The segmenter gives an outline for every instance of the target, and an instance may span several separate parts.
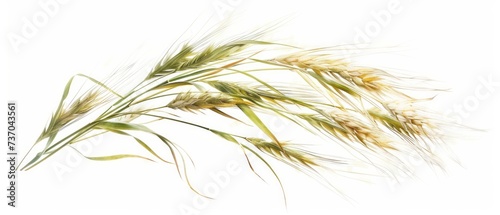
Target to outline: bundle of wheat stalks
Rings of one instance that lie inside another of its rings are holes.
[[[391,174],[394,169],[407,170],[410,164],[400,157],[412,153],[416,154],[432,166],[442,166],[442,159],[436,153],[436,146],[443,146],[442,122],[436,119],[432,113],[424,109],[421,104],[432,99],[414,98],[406,92],[413,86],[405,86],[402,78],[379,69],[353,64],[333,53],[334,48],[305,49],[259,40],[260,33],[221,43],[210,43],[208,36],[197,42],[187,43],[171,50],[135,85],[122,92],[105,83],[86,75],[78,74],[67,83],[57,109],[34,145],[44,145],[21,169],[28,170],[36,166],[61,150],[94,136],[109,133],[127,136],[139,144],[151,157],[134,154],[120,154],[86,158],[103,161],[134,157],[175,164],[180,176],[189,182],[185,169],[189,156],[173,138],[162,133],[160,128],[150,125],[151,120],[191,125],[194,132],[209,132],[241,148],[245,155],[251,155],[260,160],[280,180],[268,159],[273,158],[309,175],[328,182],[328,176],[323,175],[321,169],[333,168],[338,165],[352,165],[350,161],[337,157],[335,151],[313,151],[310,145],[337,144],[358,155],[353,157],[385,173]],[[205,125],[188,121],[176,114],[182,112],[197,114],[211,112],[219,116],[260,130],[267,137],[247,136],[209,127]],[[327,137],[329,141],[313,143],[297,143],[292,140],[282,140],[262,119],[263,115],[272,115],[291,122],[303,128],[303,132]],[[94,87],[79,93],[76,97],[68,96],[72,90],[74,78],[88,79]],[[148,134],[163,144],[170,157],[160,156],[159,149],[154,149],[136,133]],[[260,77],[270,73],[279,73],[283,79],[269,82]],[[303,83],[286,83],[291,76]],[[229,114],[228,109],[238,110],[241,115]],[[75,122],[85,120],[87,122],[75,127]],[[230,77],[238,77],[246,81],[235,81]],[[111,79],[121,75],[117,72]]]

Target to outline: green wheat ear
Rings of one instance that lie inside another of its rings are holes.
[[[119,94],[111,87],[88,76],[80,74],[74,77],[89,79],[95,84],[94,88],[76,98],[67,98],[74,87],[71,79],[64,90],[59,106],[34,145],[45,142],[45,146],[30,159],[21,169],[28,170],[38,165],[65,147],[69,147],[91,137],[107,133],[126,136],[139,145],[141,151],[136,154],[120,154],[101,156],[81,155],[91,160],[106,161],[128,158],[137,158],[174,164],[179,174],[193,190],[197,192],[190,184],[186,168],[190,162],[189,153],[183,150],[180,143],[174,143],[176,132],[169,132],[168,137],[162,132],[162,128],[153,126],[150,121],[161,121],[169,123],[179,123],[191,126],[194,132],[209,132],[241,148],[246,156],[251,153],[267,166],[281,184],[281,180],[268,159],[273,158],[317,179],[333,188],[324,169],[331,170],[356,163],[371,165],[383,172],[391,172],[395,167],[405,169],[411,165],[399,158],[415,151],[432,165],[443,165],[431,146],[443,143],[440,131],[445,124],[432,117],[424,107],[414,105],[418,100],[403,92],[398,86],[405,86],[398,77],[382,70],[365,66],[353,65],[326,51],[333,48],[305,50],[286,45],[260,40],[255,36],[251,40],[247,34],[244,39],[232,41],[218,45],[195,46],[208,43],[187,43],[178,50],[166,54],[150,71],[142,71],[145,78],[127,92]],[[179,111],[196,114],[212,111],[222,118],[227,118],[259,130],[268,138],[259,138],[220,130],[186,120],[178,115]],[[330,141],[307,143],[297,143],[293,140],[285,140],[261,119],[263,113],[292,122],[303,129],[304,135],[321,135]],[[313,150],[335,143],[345,148],[348,153],[355,153],[361,156],[339,158],[338,151]],[[148,134],[155,138],[164,148],[152,147],[152,143],[143,141],[138,133]],[[266,73],[280,75],[282,79],[272,82],[264,80],[261,76]],[[85,118],[89,122],[78,128],[69,128],[71,124]],[[302,83],[286,83],[290,76],[301,77]],[[240,115],[230,115],[228,109],[240,111]],[[276,50],[281,50],[283,54],[269,58]],[[230,81],[241,77],[245,78],[246,82]],[[248,163],[254,172],[252,160],[247,158]],[[111,78],[121,79],[119,72]],[[97,115],[87,115],[92,111],[98,111]],[[406,85],[405,92],[413,88]],[[373,162],[385,159],[385,163]],[[149,156],[138,155],[146,152]],[[164,157],[166,151],[170,156]]]

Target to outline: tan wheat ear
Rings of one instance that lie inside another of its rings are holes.
[[[210,93],[206,92],[202,93],[195,93],[188,92],[184,93],[180,93],[177,97],[167,104],[167,107],[174,109],[179,109],[187,111],[194,111],[206,109],[220,108],[235,107],[240,104],[250,105],[251,103],[238,98],[231,97],[221,93]]]
[[[399,101],[397,102],[392,102],[387,104],[386,107],[399,122],[404,126],[407,131],[416,135],[425,135],[429,131],[431,131],[427,129],[434,129],[435,127],[429,119],[421,114],[418,113],[419,109],[413,106],[414,101]]]
[[[406,95],[394,88],[386,79],[391,79],[395,78],[386,72],[379,69],[367,67],[355,66],[339,58],[332,58],[332,56],[325,54],[315,54],[314,51],[307,51],[305,52],[301,52],[276,58],[275,61],[283,64],[297,67],[306,70],[311,70],[320,75],[324,75],[350,87],[362,89],[369,93],[378,95],[389,94],[406,97]]]
[[[396,149],[390,144],[391,142],[390,138],[387,137],[381,129],[367,121],[363,122],[358,119],[347,112],[343,110],[337,108],[332,110],[330,114],[334,121],[337,122],[340,127],[344,128],[347,132],[347,136],[352,140],[356,140],[366,145],[371,145],[384,148],[391,149]]]

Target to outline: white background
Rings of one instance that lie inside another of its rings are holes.
[[[25,19],[30,20],[44,10],[40,5],[48,0],[32,1],[4,1],[2,7],[2,64],[2,93],[7,93],[1,101],[16,100],[19,104],[19,130],[21,154],[25,153],[44,126],[55,107],[66,81],[74,74],[81,73],[104,77],[128,57],[135,59],[154,59],[186,29],[197,17],[200,23],[209,18],[213,24],[233,17],[232,32],[237,33],[287,17],[293,18],[269,36],[282,42],[309,48],[361,42],[370,43],[372,47],[397,47],[395,52],[388,51],[365,58],[370,65],[394,68],[414,75],[431,77],[452,90],[437,97],[433,107],[440,113],[450,111],[465,124],[486,130],[480,133],[464,134],[453,143],[453,149],[462,162],[462,167],[452,164],[446,173],[423,170],[418,179],[403,179],[399,185],[391,186],[391,182],[384,181],[351,183],[346,189],[356,202],[346,201],[333,192],[288,168],[279,169],[288,195],[288,213],[297,214],[309,211],[326,214],[339,212],[378,213],[387,210],[398,210],[406,212],[445,210],[469,210],[484,214],[498,213],[499,189],[498,102],[500,87],[498,29],[498,4],[493,1],[312,1],[252,1],[248,0],[172,1],[84,1],[70,0],[58,3],[58,10],[37,28],[37,32],[26,39],[26,43],[15,45],[8,39],[14,34],[21,35]],[[278,186],[270,177],[266,184],[253,175],[234,148],[224,147],[223,143],[209,134],[191,135],[189,127],[177,127],[178,142],[213,144],[213,148],[201,145],[196,160],[201,162],[202,171],[193,178],[201,188],[214,181],[208,175],[224,170],[228,163],[235,164],[240,172],[230,177],[230,184],[220,187],[216,200],[205,200],[205,206],[193,205],[193,200],[198,198],[178,177],[173,166],[155,164],[133,159],[103,163],[83,160],[68,164],[69,150],[63,151],[31,171],[19,173],[19,207],[7,213],[60,209],[80,212],[89,210],[93,211],[152,210],[167,214],[182,214],[179,209],[182,205],[191,207],[201,214],[222,214],[240,212],[247,214],[261,212],[282,214],[287,212]],[[474,98],[475,89],[483,85],[478,79],[492,77],[497,83],[485,99]],[[397,13],[393,13],[387,22],[378,22],[375,14],[388,11],[389,3],[399,4]],[[471,108],[463,116],[453,111],[454,106],[466,104],[474,99],[478,100],[477,107]],[[95,154],[108,150],[105,142],[125,140],[106,137],[91,148]],[[70,172],[59,178],[53,168],[56,164],[73,165]],[[381,28],[369,33],[366,27],[374,24]],[[361,35],[368,33],[368,41],[360,41]],[[1,170],[7,170],[4,161]],[[2,211],[8,208],[3,204]]]

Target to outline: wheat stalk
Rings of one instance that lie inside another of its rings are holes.
[[[318,132],[341,146],[347,146],[346,151],[356,150],[378,169],[399,162],[395,154],[408,152],[408,145],[414,145],[411,149],[422,154],[427,153],[429,144],[436,144],[439,140],[434,137],[441,125],[420,114],[422,108],[412,105],[416,100],[398,90],[396,85],[390,84],[400,79],[384,71],[369,67],[352,65],[321,48],[296,52],[296,48],[286,46],[287,54],[268,59],[265,53],[283,45],[257,40],[260,33],[217,45],[209,45],[205,40],[185,44],[178,50],[168,52],[151,70],[146,72],[143,79],[130,89],[120,93],[103,83],[84,75],[78,76],[91,80],[98,88],[73,99],[67,98],[72,85],[71,79],[64,91],[59,107],[35,144],[45,140],[46,144],[30,161],[22,166],[21,170],[30,170],[62,149],[92,136],[108,133],[127,136],[157,160],[174,164],[179,174],[192,189],[188,177],[189,154],[178,144],[157,129],[140,119],[170,123],[181,123],[216,135],[241,147],[245,154],[250,153],[255,155],[281,180],[263,155],[271,156],[313,177],[329,180],[317,169],[330,168],[330,164],[346,163],[359,157],[338,159],[335,151],[317,152],[305,149],[306,144],[292,145],[282,140],[261,118],[261,113],[273,115],[302,127],[305,135]],[[268,140],[231,133],[188,121],[174,113],[177,109],[195,114],[209,109],[223,117],[245,123],[266,135]],[[170,158],[164,158],[136,133],[145,133],[156,138],[170,154]],[[84,118],[91,111],[96,110],[98,105],[103,107],[89,122],[78,128],[74,128],[59,136],[59,131],[66,130],[69,125]],[[284,79],[279,83],[262,80],[258,72],[282,72]],[[96,157],[85,156],[93,160],[104,161],[132,157],[152,160],[148,157],[132,154]],[[286,83],[286,77],[293,71],[302,78],[304,85]],[[241,111],[243,117],[235,117],[220,110],[231,108]],[[233,82],[224,78],[242,77],[249,79],[250,83]],[[381,157],[388,157],[389,164],[370,162]],[[315,147],[323,144],[308,144]],[[253,162],[248,159],[249,165]]]

